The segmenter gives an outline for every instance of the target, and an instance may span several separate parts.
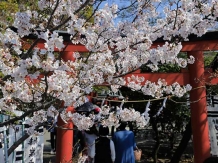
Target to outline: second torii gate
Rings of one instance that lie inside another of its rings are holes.
[[[186,52],[189,57],[191,55],[195,57],[195,63],[188,66],[188,72],[172,73],[134,73],[134,75],[141,76],[153,82],[157,82],[159,78],[165,79],[169,85],[177,81],[181,85],[190,84],[194,88],[190,93],[190,101],[196,101],[190,105],[191,109],[191,118],[193,138],[194,156],[194,163],[202,163],[206,158],[210,157],[210,145],[207,115],[206,89],[205,84],[209,83],[213,85],[218,84],[218,78],[210,78],[210,72],[204,70],[204,64],[203,51],[211,51],[218,50],[218,32],[209,32],[199,38],[195,36],[191,36],[188,42],[182,42],[183,47],[181,51]],[[56,163],[59,163],[64,161],[69,162],[72,158],[72,148],[68,147],[68,146],[73,144],[72,140],[73,136],[72,125],[69,125],[71,129],[70,130],[60,131],[59,129],[57,144],[57,154]],[[72,52],[87,52],[87,49],[82,45],[75,45],[70,42],[70,35],[63,33],[59,33],[59,35],[62,35],[64,39],[67,46],[62,56],[65,61],[70,60],[74,60]],[[163,45],[164,42],[162,40],[158,40],[153,43],[152,48]],[[38,41],[37,48],[44,48],[44,41]],[[129,74],[123,77],[131,76],[133,74]],[[58,125],[63,125],[63,121],[62,123]]]

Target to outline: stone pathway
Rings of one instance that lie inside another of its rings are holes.
[[[43,159],[43,163],[55,163],[55,155],[51,155],[50,153],[51,149],[50,140],[50,133],[46,131],[45,130],[44,140],[44,144]]]

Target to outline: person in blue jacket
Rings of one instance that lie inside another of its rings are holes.
[[[121,125],[119,127],[119,131],[115,132],[113,136],[113,140],[115,147],[115,151],[116,155],[115,159],[115,163],[135,163],[135,159],[134,152],[135,149],[138,149],[136,145],[134,134],[132,131],[130,131],[126,130],[127,122],[121,122]]]

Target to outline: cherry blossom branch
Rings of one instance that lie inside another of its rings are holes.
[[[28,58],[33,49],[37,44],[40,39],[38,38],[37,38],[28,50],[28,51],[21,56],[21,59],[25,59]],[[47,27],[47,29],[49,25],[56,10],[58,6],[59,2],[59,0],[57,0],[57,2],[54,9],[53,10],[51,14],[48,22]]]
[[[176,24],[178,15],[178,11],[179,5],[180,0],[178,0],[176,4],[176,14],[174,20],[173,31],[175,28]]]
[[[100,4],[101,6],[102,1],[100,2],[99,2],[97,6],[95,8],[91,15],[87,18],[82,27],[84,27],[87,22],[91,19],[99,8]]]
[[[133,6],[138,2],[136,1],[133,2],[128,6],[120,8],[119,11],[116,12],[116,14],[118,14],[122,11],[128,9]]]
[[[4,81],[6,81],[11,78],[11,75],[8,75],[4,76],[1,80],[1,84],[0,82],[1,86],[3,83],[4,85]],[[3,81],[3,82],[2,82],[2,81]]]
[[[32,51],[37,44],[40,40],[38,37],[30,47],[27,52],[22,54],[21,57],[21,59],[25,59],[29,57],[30,57],[30,55]]]
[[[79,12],[83,9],[89,4],[91,0],[86,0],[86,2],[81,5],[74,13],[75,14]]]
[[[38,38],[37,38],[28,50],[28,51],[21,56],[21,59],[25,59],[29,57],[30,54],[33,49],[37,44],[40,39]],[[64,21],[62,23],[55,27],[50,30],[52,32],[58,29],[64,25],[69,21],[71,20],[71,16],[69,17]],[[87,6],[90,1],[91,0],[86,0],[86,2],[82,5],[81,5],[79,9],[78,9],[74,12],[76,13],[80,12],[83,8]],[[58,0],[53,11],[52,12],[49,20],[47,26],[48,27],[52,19],[54,13],[58,6],[59,2],[59,0]]]
[[[95,13],[99,8],[99,7],[102,2],[98,3],[98,4],[95,8],[95,9],[92,14],[88,17],[82,26],[83,28],[87,22],[93,17]],[[75,38],[79,32],[78,31],[76,32],[75,33],[71,38],[71,42],[73,40],[73,38]],[[67,44],[62,51],[63,53],[67,47],[72,43],[70,42],[67,42]],[[62,54],[61,52],[58,59],[60,60],[61,58],[61,54]]]
[[[70,15],[67,19],[57,26],[51,29],[50,31],[53,31],[58,29],[64,25],[69,21],[71,20],[71,16]],[[89,4],[90,0],[86,0],[86,2],[81,5],[79,9],[78,9],[73,13],[75,14],[79,12]]]
[[[141,11],[138,12],[141,13],[142,13],[142,11],[146,6],[148,3],[147,1],[147,3],[145,2],[143,6]],[[133,20],[132,22],[135,22],[138,17],[138,15],[136,15]]]
[[[50,24],[54,14],[58,6],[60,1],[58,0],[57,0],[54,8],[52,12],[48,21],[46,29],[47,28],[48,28]]]
[[[122,77],[126,75],[130,74],[140,69],[141,67],[141,66],[133,70],[129,71],[126,73],[119,75],[113,77],[113,78],[117,78]]]
[[[57,30],[64,25],[69,21],[71,20],[71,16],[69,17],[62,22],[62,23],[55,27],[50,30],[51,32]]]
[[[47,95],[48,87],[47,75],[50,73],[48,72],[44,75],[45,79],[45,90],[43,94],[45,97],[46,99]]]
[[[0,127],[6,126],[7,125],[12,124],[17,121],[20,120],[21,120],[29,115],[34,112],[37,111],[48,108],[55,100],[53,98],[51,101],[47,102],[44,104],[42,104],[42,106],[37,107],[33,109],[27,111],[23,114],[20,116],[18,116],[14,118],[7,120],[9,121],[2,122],[0,123]]]

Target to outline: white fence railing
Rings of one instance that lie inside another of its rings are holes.
[[[211,103],[208,107],[207,105],[208,115],[209,132],[210,139],[211,153],[211,155],[216,156],[218,156],[218,104]],[[213,97],[217,102],[218,98],[218,97],[215,96]]]
[[[21,144],[8,156],[7,150],[18,140],[25,134],[25,130],[29,127],[21,123],[21,125],[16,125],[12,127],[0,127],[0,163],[43,163],[43,153],[44,143],[43,128],[42,126],[39,130],[42,134],[36,136],[36,135],[31,136],[28,138]],[[3,122],[11,117],[4,115],[0,114],[0,122]],[[23,114],[18,112],[17,114]]]

